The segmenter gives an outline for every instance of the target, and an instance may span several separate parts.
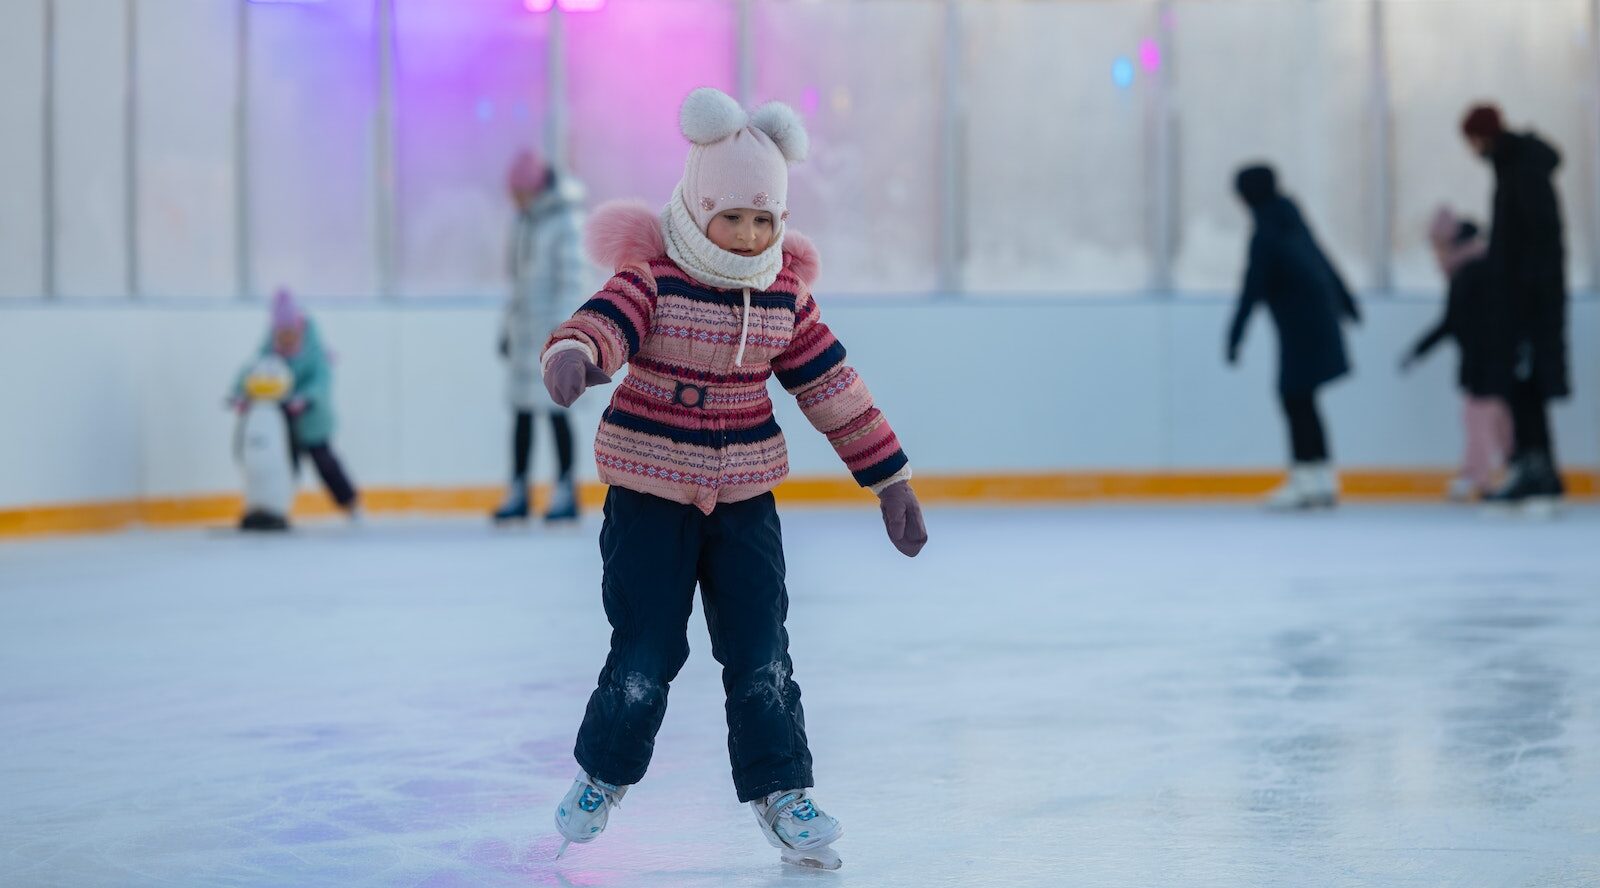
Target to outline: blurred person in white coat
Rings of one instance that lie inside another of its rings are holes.
[[[544,517],[546,521],[570,521],[578,518],[578,502],[573,474],[573,434],[567,411],[551,402],[542,380],[539,358],[550,332],[576,309],[588,294],[589,272],[581,247],[584,188],[576,179],[561,173],[530,149],[516,155],[508,174],[508,189],[517,210],[508,249],[508,271],[511,285],[500,332],[499,349],[507,364],[507,398],[514,415],[511,479],[504,500],[492,515],[496,523],[527,519],[530,509],[529,476],[535,433],[535,414],[549,416],[557,455],[558,473]]]

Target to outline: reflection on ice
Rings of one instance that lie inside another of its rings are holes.
[[[1353,508],[1332,516],[1268,517],[1248,508],[934,510],[935,545],[910,562],[884,544],[875,512],[788,512],[794,677],[804,689],[822,804],[846,824],[838,874],[784,868],[731,791],[720,680],[698,617],[649,776],[631,792],[604,838],[556,862],[552,807],[573,778],[572,738],[606,650],[593,533],[493,532],[472,522],[376,522],[356,531],[323,526],[274,542],[203,533],[145,533],[0,545],[0,885],[652,886],[943,885],[1535,885],[1600,883],[1600,707],[1596,706],[1600,514],[1582,509],[1550,526],[1482,522],[1469,513],[1429,508]]]

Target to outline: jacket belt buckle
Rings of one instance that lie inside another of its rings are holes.
[[[673,403],[684,407],[693,409],[704,408],[707,397],[707,386],[683,382],[677,382],[673,397]]]

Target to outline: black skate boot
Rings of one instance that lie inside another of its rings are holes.
[[[579,507],[575,482],[569,475],[558,480],[552,487],[549,506],[543,517],[546,523],[566,523],[575,522],[579,516]]]
[[[513,482],[509,487],[505,498],[502,503],[492,515],[492,519],[496,525],[517,521],[526,521],[529,516],[529,497],[526,485],[520,482]]]
[[[1547,453],[1533,452],[1524,455],[1515,462],[1506,481],[1501,488],[1485,497],[1484,502],[1492,508],[1500,510],[1519,510],[1533,517],[1549,517],[1557,511],[1565,492],[1563,483]]]

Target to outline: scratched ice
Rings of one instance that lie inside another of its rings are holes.
[[[872,886],[1550,886],[1600,883],[1600,511],[1580,509],[1552,525],[1497,522],[1443,507],[1352,507],[1336,515],[1271,517],[1245,507],[1138,507],[931,511],[932,543],[915,562],[892,551],[872,511],[787,511],[793,653],[817,764],[817,799],[847,825],[838,874],[784,869],[732,792],[726,759],[721,684],[698,616],[649,776],[631,791],[604,837],[556,862],[552,810],[572,779],[571,740],[606,650],[594,522],[570,533],[496,533],[474,521],[375,521],[361,530],[316,525],[289,539],[261,540],[199,532],[142,533],[0,544],[0,886],[788,886],[804,884]]]

